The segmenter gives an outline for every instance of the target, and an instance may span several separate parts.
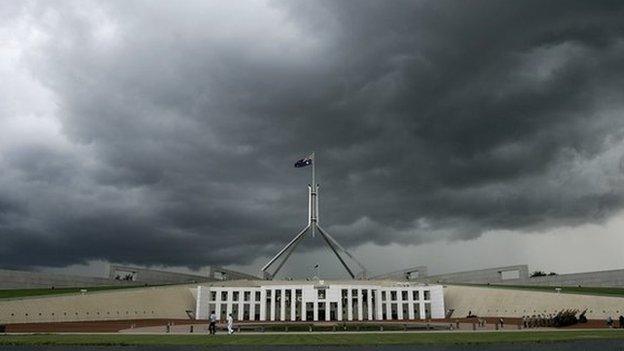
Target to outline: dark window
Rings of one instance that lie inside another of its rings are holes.
[[[317,293],[318,295],[318,299],[325,299],[326,297],[326,290],[324,289],[318,289]]]

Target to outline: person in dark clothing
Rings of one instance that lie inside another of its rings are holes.
[[[622,315],[620,315],[619,318],[619,328],[624,328],[624,316]]]
[[[211,335],[215,335],[216,333],[216,316],[215,311],[212,311],[209,317],[209,332]]]

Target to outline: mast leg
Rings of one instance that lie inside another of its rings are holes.
[[[277,255],[272,258],[261,270],[262,272],[266,272],[269,267],[292,246],[300,240],[310,228],[310,225],[308,225],[300,231],[284,248],[279,251]]]
[[[318,224],[316,225],[320,233],[330,241],[343,252],[350,258],[361,268],[363,273],[366,274],[366,268],[352,255],[343,247],[328,233],[321,227]]]
[[[336,249],[333,244],[323,231],[319,228],[319,231],[321,235],[326,242],[329,247],[330,247],[341,263],[347,271],[351,277],[352,278],[354,279],[355,277],[354,273],[352,271]]]
[[[304,238],[302,235],[292,246],[284,258],[279,264],[275,270],[271,275],[271,277],[274,277],[280,270],[289,258],[294,251],[298,245]]]

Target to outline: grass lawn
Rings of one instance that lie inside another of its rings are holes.
[[[451,344],[545,342],[584,340],[624,339],[624,331],[616,330],[574,330],[576,331],[488,332],[413,333],[341,334],[297,334],[229,335],[222,334],[213,337],[206,335],[134,335],[112,334],[70,334],[59,335],[47,334],[25,335],[0,335],[0,345],[369,345],[392,344]]]
[[[560,292],[563,293],[573,294],[596,295],[601,296],[624,297],[624,288],[591,287],[568,287],[562,286]],[[496,288],[505,289],[523,290],[542,291],[555,293],[555,286],[538,286],[516,285],[495,285],[473,284],[448,284],[451,285],[462,285],[480,287]]]
[[[87,289],[88,292],[94,291],[111,290],[122,289],[139,288],[145,286],[103,286],[99,287],[71,288],[61,288],[51,289],[47,288],[39,289],[16,289],[0,290],[0,299],[5,298],[16,298],[34,296],[54,295],[61,294],[76,293],[80,293],[80,289]]]

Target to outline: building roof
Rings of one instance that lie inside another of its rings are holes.
[[[231,280],[201,283],[202,286],[219,287],[254,287],[278,285],[280,286],[289,285],[312,285],[316,286],[321,285],[329,286],[334,285],[349,285],[358,286],[362,285],[366,286],[371,285],[375,285],[391,287],[420,286],[425,286],[430,285],[425,283],[404,281],[387,279],[375,280],[352,280],[348,279],[342,280],[328,280],[324,279],[316,280],[244,280]]]

